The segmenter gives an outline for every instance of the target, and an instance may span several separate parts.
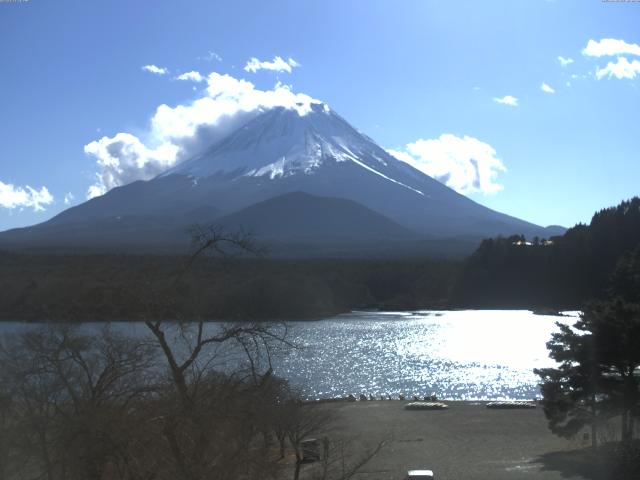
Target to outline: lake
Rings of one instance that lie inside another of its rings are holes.
[[[548,357],[545,344],[556,329],[555,322],[574,323],[578,312],[567,312],[565,317],[536,315],[529,311],[500,310],[461,311],[373,312],[354,312],[318,321],[288,322],[288,339],[300,347],[277,356],[272,360],[275,373],[288,379],[309,398],[343,397],[349,394],[398,395],[436,395],[441,399],[472,400],[489,400],[506,399],[529,400],[539,396],[538,379],[531,370],[555,364]],[[115,328],[136,335],[145,332],[143,325],[118,323]],[[24,323],[0,322],[0,332],[8,332],[25,328]],[[87,328],[99,328],[94,323]]]

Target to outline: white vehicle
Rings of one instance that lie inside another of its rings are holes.
[[[408,472],[406,480],[434,480],[435,478],[433,472],[430,470],[410,470]]]

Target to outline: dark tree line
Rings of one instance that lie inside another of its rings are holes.
[[[445,306],[460,267],[460,262],[443,260],[321,259],[285,260],[252,257],[235,259],[232,266],[208,258],[196,263],[180,282],[180,294],[173,306],[173,312],[179,312],[183,317],[198,316],[210,319],[293,319],[320,318],[352,310],[365,308],[408,309]],[[92,255],[17,254],[0,252],[0,320],[53,321],[65,320],[74,321],[144,320],[147,314],[147,306],[155,302],[158,292],[174,290],[173,280],[188,259],[180,256]],[[171,312],[162,312],[165,318],[171,318]]]
[[[640,198],[636,197],[617,206],[596,212],[589,225],[580,224],[568,230],[564,235],[547,239],[526,239],[522,236],[502,237],[484,240],[476,251],[467,261],[455,287],[452,301],[454,305],[481,307],[533,307],[578,308],[586,301],[593,298],[603,299],[608,295],[611,276],[618,268],[617,275],[624,275],[625,266],[638,261],[640,245]]]

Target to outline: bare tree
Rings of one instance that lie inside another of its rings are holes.
[[[136,434],[131,412],[139,398],[150,388],[148,374],[153,358],[146,345],[107,330],[102,331],[97,337],[79,333],[77,328],[66,326],[56,326],[23,333],[10,340],[5,338],[0,351],[0,369],[3,379],[2,384],[11,386],[9,393],[12,437],[7,449],[16,460],[11,476],[29,475],[38,478],[101,479],[106,465],[122,463],[127,452],[128,440]]]
[[[202,318],[182,320],[177,311],[173,311],[174,325],[178,328],[180,337],[188,354],[181,359],[167,336],[167,322],[162,321],[163,313],[171,311],[181,287],[181,282],[190,272],[197,260],[203,257],[213,256],[223,261],[241,254],[253,254],[260,255],[263,251],[255,243],[252,236],[241,232],[225,232],[222,228],[215,226],[206,227],[197,225],[191,229],[193,252],[188,259],[183,270],[175,277],[169,292],[161,292],[149,309],[149,318],[144,323],[155,338],[165,358],[175,387],[182,402],[188,406],[193,393],[188,389],[189,375],[193,380],[202,370],[201,354],[207,346],[215,347],[232,341],[242,346],[252,367],[252,374],[256,377],[255,365],[261,353],[265,353],[269,359],[270,346],[273,341],[285,342],[286,329],[282,334],[272,327],[261,323],[243,323],[207,329],[206,322]],[[264,347],[262,352],[259,347]]]
[[[154,316],[154,312],[169,313],[181,290],[183,281],[194,267],[197,260],[209,256],[225,261],[242,254],[261,254],[262,250],[258,248],[251,237],[243,233],[228,233],[217,227],[195,227],[192,232],[193,252],[186,263],[184,270],[177,275],[170,292],[158,300],[145,324],[157,343],[166,362],[173,394],[169,393],[167,407],[158,418],[172,468],[176,475],[187,480],[198,480],[208,478],[264,478],[274,462],[269,460],[268,443],[263,441],[262,448],[255,448],[256,435],[261,433],[265,439],[264,416],[267,411],[264,404],[272,400],[267,393],[267,381],[271,374],[271,353],[274,347],[286,343],[286,328],[281,325],[252,322],[228,324],[208,324],[203,318],[180,319],[175,308],[174,317],[178,321],[170,323],[162,320],[165,315]],[[232,372],[212,374],[212,363],[226,355],[236,365]]]

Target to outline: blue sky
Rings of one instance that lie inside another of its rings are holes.
[[[90,187],[101,189],[151,175],[172,153],[156,149],[176,132],[162,124],[163,138],[158,139],[158,107],[165,104],[170,115],[194,114],[193,102],[206,97],[211,72],[232,77],[232,89],[247,79],[259,93],[273,91],[278,81],[293,91],[319,99],[386,148],[484,205],[542,225],[587,222],[595,211],[640,193],[640,28],[640,4],[593,0],[463,1],[245,1],[223,2],[195,1],[165,2],[30,0],[0,3],[0,230],[41,222],[70,206],[86,200]],[[127,134],[139,162],[150,161],[138,170],[134,163],[115,177],[99,148],[119,133]],[[188,72],[200,72],[204,81],[180,80],[176,78]],[[253,57],[255,66],[269,68],[245,68]],[[470,168],[472,157],[480,168]]]

